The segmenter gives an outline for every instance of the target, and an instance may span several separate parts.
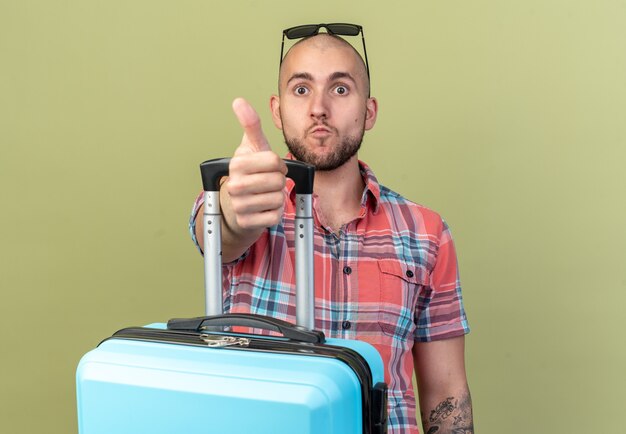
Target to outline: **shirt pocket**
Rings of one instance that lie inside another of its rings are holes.
[[[380,260],[378,263],[380,280],[379,285],[379,304],[380,302],[378,321],[380,328],[385,335],[404,340],[415,330],[414,314],[418,298],[421,292],[425,291],[429,284],[430,278],[429,272],[424,266],[419,264],[395,260]]]

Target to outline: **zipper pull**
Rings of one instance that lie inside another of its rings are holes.
[[[199,338],[206,343],[208,347],[220,347],[237,346],[246,347],[250,344],[250,339],[239,337],[228,336],[218,335],[200,334]]]

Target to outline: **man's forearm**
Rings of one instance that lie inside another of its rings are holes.
[[[471,397],[468,390],[467,392],[459,393],[458,396],[450,396],[436,404],[432,405],[425,403],[421,405],[421,417],[424,430],[424,434],[474,434],[473,419]]]

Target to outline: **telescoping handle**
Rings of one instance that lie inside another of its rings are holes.
[[[296,262],[296,324],[310,330],[314,329],[314,292],[312,196],[314,176],[314,167],[307,164],[292,160],[285,160],[288,170],[287,176],[294,180],[296,193],[295,238]],[[206,296],[205,307],[206,315],[221,315],[223,310],[221,231],[221,218],[219,194],[221,176],[228,176],[229,157],[204,161],[200,166],[204,191],[204,205],[203,225],[204,237],[205,289]]]

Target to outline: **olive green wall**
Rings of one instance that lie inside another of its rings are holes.
[[[365,28],[373,80],[372,88],[380,103],[379,124],[367,135],[362,154],[385,184],[442,213],[450,224],[457,243],[471,332],[467,340],[467,358],[477,431],[485,434],[622,432],[626,382],[626,349],[622,329],[626,284],[626,212],[624,163],[626,159],[626,3],[612,0],[442,1],[320,1],[316,3],[253,0],[222,2],[204,0],[0,1],[0,316],[1,326],[0,431],[4,433],[76,433],[74,370],[80,357],[117,328],[203,313],[202,264],[187,236],[187,214],[200,185],[197,166],[202,159],[230,154],[242,136],[229,104],[235,96],[245,96],[260,110],[268,136],[279,154],[284,152],[281,137],[269,121],[268,98],[275,88],[281,29],[297,24],[340,21],[362,23]]]

